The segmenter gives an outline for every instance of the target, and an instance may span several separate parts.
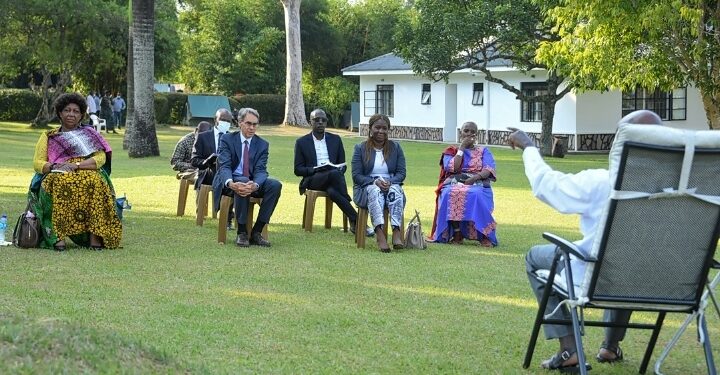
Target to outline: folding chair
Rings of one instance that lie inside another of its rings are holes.
[[[575,336],[579,364],[586,363],[582,342],[584,326],[620,327],[650,329],[652,333],[639,370],[645,372],[667,313],[695,314],[700,310],[703,292],[708,283],[708,273],[712,265],[720,227],[720,131],[686,131],[651,125],[624,125],[619,129],[610,154],[610,183],[613,187],[597,231],[597,237],[588,255],[572,243],[547,232],[542,236],[557,246],[555,261],[549,271],[537,272],[535,277],[546,284],[528,346],[523,367],[529,367],[540,328],[544,324],[571,325]],[[583,311],[588,308],[657,312],[655,324],[585,321]],[[565,300],[560,307],[570,309],[571,320],[545,318],[544,313],[552,291]],[[704,314],[697,314],[699,329],[704,339],[703,345],[709,374],[716,374]],[[570,256],[579,258],[587,264],[583,280],[573,280]],[[566,267],[559,276],[556,265],[562,261]],[[587,369],[581,365],[579,371],[586,375]]]

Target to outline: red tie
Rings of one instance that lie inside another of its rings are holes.
[[[244,141],[243,158],[243,175],[247,177],[249,177],[249,163],[250,165],[249,156],[249,143],[246,139],[246,141]]]

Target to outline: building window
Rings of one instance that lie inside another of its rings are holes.
[[[541,122],[544,111],[544,102],[530,102],[522,99],[521,104],[521,122]],[[526,97],[534,97],[547,94],[547,82],[523,82],[521,85],[521,90]]]
[[[636,110],[646,109],[655,112],[665,121],[682,120],[686,120],[687,94],[686,86],[672,91],[650,90],[642,88],[637,88],[633,91],[622,93],[622,117]]]
[[[472,105],[483,105],[483,99],[484,101],[483,89],[484,91],[483,83],[473,83],[473,88]]]
[[[394,85],[377,85],[376,113],[384,114],[389,117],[393,117],[394,113]]]
[[[369,117],[377,113],[384,114],[389,117],[393,117],[394,109],[394,92],[393,85],[378,85],[376,91],[364,91],[363,103],[364,113],[364,117]]]
[[[429,84],[422,84],[421,103],[421,104],[426,105],[432,104],[431,103],[431,85]]]

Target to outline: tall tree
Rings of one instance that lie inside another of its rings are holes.
[[[286,98],[284,124],[299,126],[308,126],[305,112],[302,88],[302,71],[301,48],[300,21],[300,5],[303,0],[281,0],[284,9],[285,17],[286,43]]]
[[[689,84],[695,85],[700,90],[709,128],[720,129],[720,26],[720,3],[716,0],[636,0],[632,1],[576,0],[561,0],[559,7],[544,0],[536,0],[546,7],[551,22],[557,23],[560,39],[541,46],[538,58],[551,68],[571,78],[580,89],[600,89],[617,88],[632,91],[638,86],[650,89],[658,88],[668,90]]]
[[[132,157],[160,156],[155,126],[154,98],[153,94],[154,76],[154,0],[132,0],[132,23],[133,67],[133,110],[129,117],[133,120],[127,125],[128,155]]]
[[[414,71],[435,80],[447,80],[451,73],[461,69],[470,68],[482,72],[487,80],[497,84],[516,95],[517,99],[532,103],[538,102],[543,103],[541,143],[543,155],[551,154],[553,120],[556,103],[572,89],[572,84],[565,81],[565,77],[557,71],[550,69],[535,58],[539,44],[559,39],[552,25],[546,22],[541,9],[530,0],[520,0],[501,2],[478,0],[416,0],[415,13],[404,19],[396,36],[396,43],[399,55],[412,64]],[[544,94],[529,95],[491,72],[487,65],[496,60],[510,60],[515,68],[525,72],[535,69],[545,69],[547,89]]]

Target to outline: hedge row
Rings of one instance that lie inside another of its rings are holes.
[[[32,121],[36,116],[41,106],[42,100],[38,94],[30,90],[16,89],[0,89],[0,121]]]
[[[31,90],[21,89],[0,89],[0,121],[30,121],[34,119],[41,105],[41,99],[39,95]],[[285,96],[281,95],[263,94],[254,94],[229,98],[231,109],[236,112],[239,108],[248,107],[256,109],[261,115],[261,122],[268,124],[274,124],[281,123],[284,117]],[[184,120],[188,93],[154,93],[155,121],[160,124],[182,124]]]

